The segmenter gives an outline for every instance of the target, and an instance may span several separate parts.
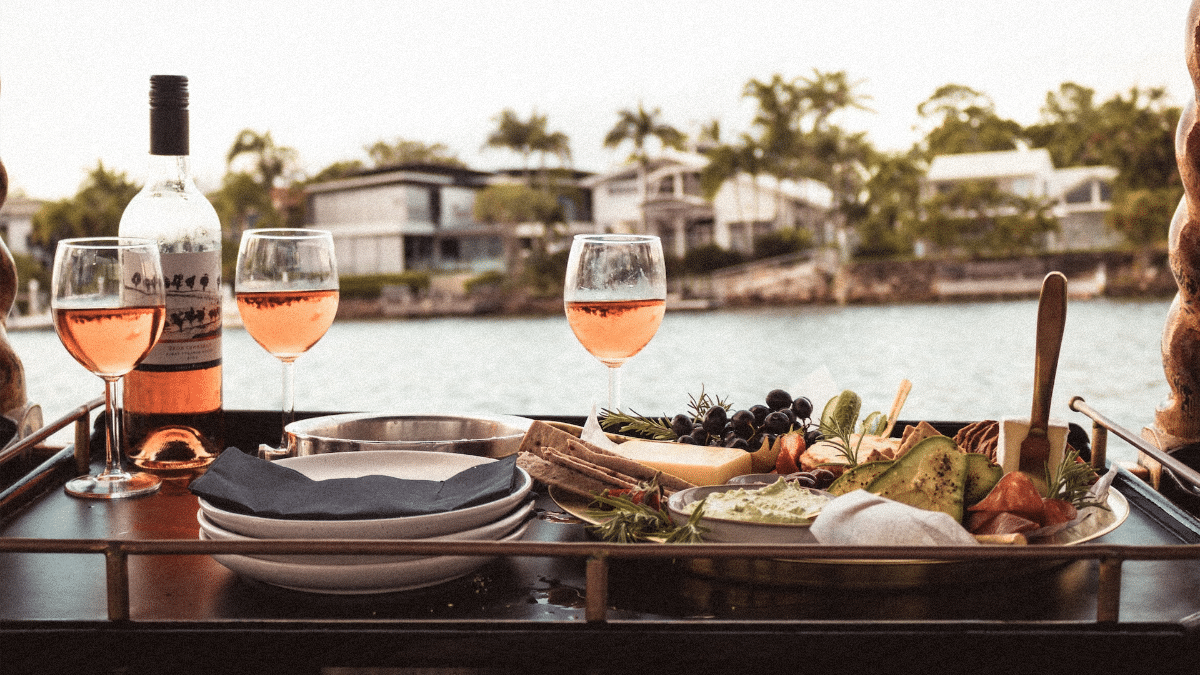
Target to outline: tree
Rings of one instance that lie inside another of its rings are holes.
[[[623,109],[618,111],[618,122],[606,133],[603,143],[605,148],[614,149],[629,141],[633,146],[632,159],[637,162],[641,191],[643,230],[646,226],[644,206],[649,190],[647,183],[648,178],[649,158],[646,143],[652,139],[657,139],[662,149],[670,148],[682,149],[686,136],[679,130],[661,120],[661,111],[658,107],[648,111],[640,101],[637,110]]]
[[[624,109],[618,111],[618,122],[606,133],[603,143],[605,148],[615,149],[627,141],[632,142],[634,149],[631,157],[640,162],[648,161],[647,142],[652,139],[657,139],[663,149],[667,148],[682,149],[686,136],[679,130],[661,120],[661,111],[658,107],[648,111],[640,102],[636,110]]]
[[[113,236],[117,234],[121,217],[127,205],[140,190],[141,186],[129,180],[124,172],[109,171],[101,160],[87,176],[74,197],[45,204],[32,218],[32,239],[46,251],[53,252],[59,240],[72,237]]]
[[[964,85],[948,84],[938,88],[930,98],[918,105],[918,115],[936,125],[925,136],[922,149],[928,158],[938,155],[978,152],[1010,150],[1017,148],[1017,142],[1024,139],[1023,127],[1014,121],[1000,118],[996,113],[994,103],[989,96]]]
[[[364,167],[362,160],[353,159],[355,160],[339,160],[325,167],[316,173],[308,177],[302,182],[305,184],[312,184],[324,182],[346,177],[362,171]]]
[[[953,185],[949,190],[939,193],[922,204],[927,217],[913,224],[914,235],[924,238],[941,248],[949,250],[960,249],[974,256],[989,254],[1013,255],[1038,251],[1044,247],[1045,235],[1058,230],[1057,222],[1050,213],[1051,203],[1045,200],[1023,197],[1002,191],[993,181],[963,181]]]
[[[274,227],[281,226],[281,219],[274,207],[269,194],[264,192],[256,177],[246,172],[227,172],[223,178],[221,188],[208,196],[224,227],[231,232],[232,237],[236,242],[243,230],[255,227]]]
[[[1112,210],[1108,213],[1108,222],[1116,230],[1124,235],[1128,241],[1136,246],[1147,246],[1163,242],[1168,239],[1171,217],[1178,205],[1182,190],[1177,192],[1169,188],[1129,190],[1114,202]]]
[[[440,143],[427,144],[419,141],[396,138],[390,142],[379,140],[364,149],[376,168],[404,164],[429,164],[462,168],[466,168],[466,164],[456,157],[447,145]]]
[[[231,170],[234,162],[245,155],[251,158],[251,166],[249,172],[257,181],[265,193],[269,195],[279,179],[294,171],[297,158],[297,152],[289,147],[276,145],[269,131],[261,133],[246,129],[239,133],[227,154],[227,169]]]
[[[1119,171],[1113,185],[1113,207],[1108,216],[1108,223],[1137,247],[1164,241],[1176,205],[1183,192],[1174,153],[1174,134],[1182,110],[1168,103],[1165,89],[1132,87],[1126,94],[1119,93],[1097,106],[1092,89],[1068,82],[1061,85],[1057,93],[1049,92],[1042,113],[1042,121],[1026,130],[1035,145],[1049,149],[1057,167],[1107,164]]]
[[[530,157],[536,152],[540,157],[539,173],[544,173],[546,156],[556,156],[563,165],[569,164],[571,157],[568,135],[560,131],[548,131],[548,117],[533,111],[527,120],[522,120],[512,109],[505,109],[496,117],[497,125],[484,144],[484,148],[508,149],[521,155],[527,182],[533,185],[533,176],[530,165]]]
[[[858,239],[856,253],[862,256],[888,256],[911,250],[911,235],[913,224],[919,220],[919,196],[921,180],[924,172],[919,158],[915,152],[878,154],[872,164],[870,175],[865,184],[866,198],[861,216],[856,220],[855,231]]]
[[[541,223],[549,233],[553,231],[554,225],[563,221],[563,211],[554,195],[546,190],[523,184],[501,184],[488,186],[476,194],[473,209],[474,218],[480,222],[502,226],[506,267],[510,272],[520,269],[520,251],[516,234],[517,224],[534,222]]]
[[[776,73],[769,81],[749,80],[742,94],[759,102],[752,124],[759,132],[753,143],[762,169],[780,181],[806,178],[824,183],[833,193],[834,208],[840,216],[836,224],[840,228],[860,213],[868,167],[875,152],[864,133],[850,133],[833,123],[832,118],[839,111],[851,108],[867,109],[864,103],[867,97],[855,91],[859,83],[852,83],[844,71],[824,72],[814,69],[812,76],[786,80]]]
[[[1103,155],[1104,133],[1101,122],[1101,113],[1095,104],[1095,90],[1071,82],[1062,83],[1057,92],[1047,92],[1046,101],[1041,110],[1041,122],[1027,127],[1025,132],[1034,147],[1047,148],[1056,167],[1065,167],[1099,165],[1104,163]]]

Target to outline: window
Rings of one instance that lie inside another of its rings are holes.
[[[1024,197],[1032,197],[1034,193],[1035,180],[1031,177],[1023,177],[1021,178],[1014,178],[1011,183],[1011,192],[1016,195]]]
[[[426,236],[405,236],[404,241],[405,269],[426,270],[432,268],[433,256],[433,238]]]
[[[459,258],[459,241],[456,239],[441,239],[439,243],[439,248],[440,258],[443,260],[457,261]]]
[[[1068,204],[1083,204],[1092,202],[1092,181],[1087,182],[1072,189],[1065,194],[1064,199]]]
[[[714,228],[714,222],[711,220],[702,220],[688,223],[686,227],[686,242],[688,250],[709,244],[713,242]]]
[[[457,186],[445,186],[440,189],[440,214],[439,225],[444,228],[465,228],[475,226],[474,215],[473,211],[476,191],[470,188]]]
[[[1105,181],[1099,181],[1098,184],[1099,185],[1100,201],[1108,203],[1112,201],[1112,189],[1111,184]]]
[[[699,196],[702,194],[700,174],[695,172],[682,174],[683,182],[683,194],[693,196]]]
[[[433,189],[427,186],[411,185],[405,185],[405,191],[408,222],[436,222],[434,208]]]
[[[737,222],[729,224],[730,241],[732,249],[743,253],[751,253],[753,249],[753,241],[746,223],[742,222]]]
[[[657,190],[657,194],[668,196],[673,195],[675,190],[675,179],[674,174],[660,179]]]

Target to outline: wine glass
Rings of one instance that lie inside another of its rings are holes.
[[[584,348],[608,367],[608,409],[615,412],[620,406],[619,366],[647,345],[657,331],[665,312],[666,283],[665,264],[660,240],[657,236],[612,234],[575,235],[569,255],[564,290],[565,313],[571,329]]]
[[[165,296],[158,246],[155,240],[127,237],[63,239],[57,245],[53,269],[51,306],[57,334],[69,353],[88,370],[102,378],[105,384],[106,446],[106,467],[100,474],[81,476],[65,484],[66,492],[77,497],[108,499],[129,497],[151,493],[161,486],[161,478],[148,473],[124,471],[121,466],[121,429],[116,407],[120,380],[148,354],[161,335],[165,319]]]
[[[285,456],[289,452],[285,429],[294,419],[294,362],[322,338],[334,320],[339,302],[339,283],[332,237],[328,231],[305,229],[280,229],[249,229],[243,233],[237,258],[235,281],[236,301],[244,327],[254,340],[283,363],[282,433],[279,447],[260,446],[258,456],[269,459]]]

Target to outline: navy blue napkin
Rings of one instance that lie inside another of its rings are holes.
[[[373,519],[442,513],[494,501],[512,493],[517,485],[516,455],[470,467],[442,481],[407,479],[378,475],[320,480],[313,480],[290,468],[252,456],[235,448],[229,448],[212,463],[205,474],[191,482],[190,491],[217,507],[232,512],[270,518],[317,520]]]

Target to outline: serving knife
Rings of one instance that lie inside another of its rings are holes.
[[[1057,365],[1065,326],[1066,304],[1066,278],[1061,272],[1051,272],[1043,280],[1038,308],[1035,353],[1034,391],[1029,430],[1020,447],[1020,470],[1045,482],[1047,478],[1047,463],[1050,451],[1048,433],[1050,410]]]

